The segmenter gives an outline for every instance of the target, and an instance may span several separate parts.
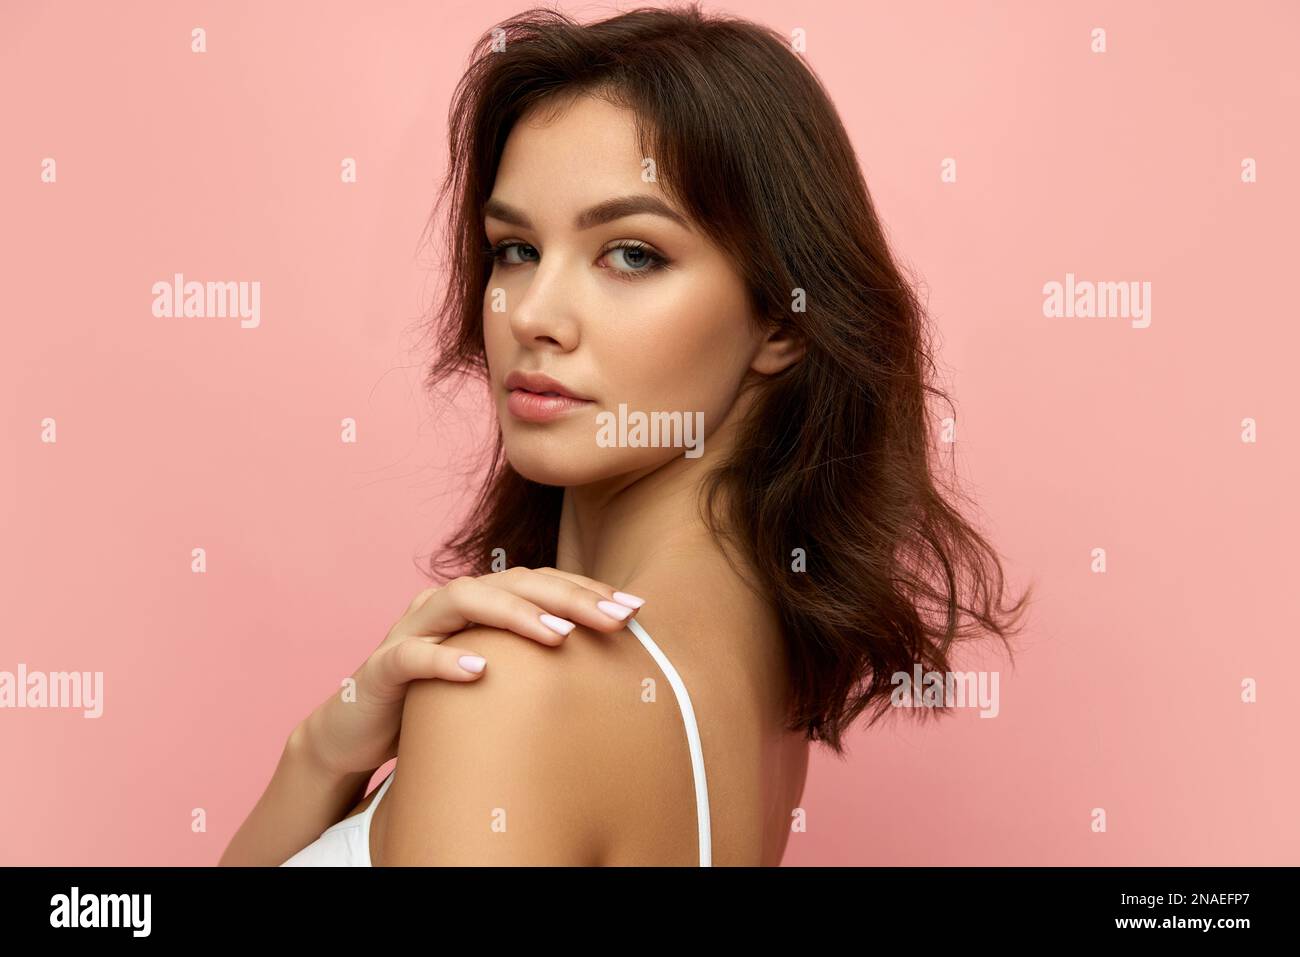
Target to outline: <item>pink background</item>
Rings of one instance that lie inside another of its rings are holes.
[[[104,671],[105,715],[53,710],[0,710],[0,864],[213,864],[262,790],[289,729],[371,650],[423,583],[417,568],[466,502],[459,472],[490,421],[482,410],[438,408],[421,394],[420,321],[440,278],[418,243],[443,165],[446,107],[474,37],[520,7],[514,3],[6,3],[0,13],[0,205],[4,324],[0,669]],[[1014,671],[1002,656],[964,662],[1002,671],[999,718],[965,712],[928,726],[896,722],[856,735],[846,762],[815,749],[805,798],[810,830],[791,837],[786,864],[1300,864],[1296,593],[1297,504],[1295,232],[1300,203],[1300,71],[1293,51],[1300,20],[1295,4],[798,3],[705,4],[808,35],[808,57],[838,104],[898,253],[925,282],[958,410],[959,468],[1016,583],[1036,582],[1037,604]],[[178,271],[192,279],[261,281],[261,327],[241,330],[237,319],[154,319],[150,286]],[[1152,322],[1044,318],[1042,285],[1070,272],[1082,279],[1152,282]],[[340,419],[358,419],[358,444],[340,443]],[[190,53],[192,27],[207,28],[208,53]],[[359,182],[340,183],[342,158],[356,157]],[[208,549],[208,573],[190,573],[194,546]],[[1094,26],[1107,29],[1108,53],[1089,52]],[[44,417],[57,419],[58,444],[39,442]],[[1242,158],[1257,159],[1258,183],[1240,182]],[[1108,550],[1106,575],[1089,570],[1094,546]],[[43,157],[57,160],[57,184],[39,181]],[[585,21],[614,7],[563,5]],[[957,159],[958,182],[939,181],[944,157]],[[1091,832],[1092,808],[1107,809],[1108,832]],[[1240,441],[1244,417],[1258,421],[1258,443]],[[1240,701],[1245,677],[1258,681],[1258,703]],[[206,809],[207,832],[191,832],[192,809]]]

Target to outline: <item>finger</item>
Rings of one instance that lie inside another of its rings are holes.
[[[397,620],[382,640],[378,643],[377,650],[382,650],[393,645],[402,640],[405,634],[402,627],[412,613],[422,606],[433,595],[438,591],[438,587],[430,587],[419,592],[408,605],[404,613]]]
[[[482,579],[462,577],[450,582],[395,627],[394,631],[400,638],[416,635],[444,638],[475,623],[506,630],[551,646],[560,644],[575,625],[574,621],[564,618],[506,589],[493,586]]]
[[[634,609],[605,599],[603,595],[567,580],[521,567],[481,578],[465,577],[452,581],[412,614],[403,626],[403,634],[449,635],[473,623],[505,629],[548,645],[558,645],[577,623],[605,632],[619,631]]]
[[[472,681],[480,677],[485,669],[486,662],[482,655],[420,637],[414,637],[395,645],[379,657],[374,679],[382,685],[379,691],[390,691],[413,680],[434,678],[455,681]]]
[[[559,570],[552,567],[541,567],[533,569],[539,573],[564,578],[601,594],[607,599],[635,608],[639,608],[645,603],[645,599],[614,588],[607,583],[574,573]]]
[[[553,569],[531,569],[520,566],[492,576],[487,576],[487,580],[525,598],[557,615],[561,615],[593,629],[606,632],[620,631],[636,612],[643,600],[617,591],[606,584],[586,577]]]
[[[419,592],[413,599],[402,616],[409,614],[420,606],[439,589],[436,587],[430,587]]]

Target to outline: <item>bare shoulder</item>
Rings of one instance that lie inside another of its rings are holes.
[[[577,627],[560,646],[548,647],[499,628],[472,627],[447,639],[450,644],[482,655],[488,661],[482,677],[472,682],[419,681],[411,684],[405,702],[396,776],[385,800],[376,859],[382,864],[482,864],[587,865],[631,860],[640,863],[691,863],[695,854],[695,806],[690,757],[679,701],[664,670],[630,628],[606,635]],[[657,568],[621,585],[624,590],[647,599],[635,618],[684,681],[700,724],[706,762],[713,768],[759,722],[752,705],[762,692],[750,631],[756,618],[733,582],[711,567]]]
[[[750,590],[720,556],[683,556],[680,561],[666,562],[640,572],[624,589],[648,600],[637,619],[675,664],[692,670],[697,684],[709,682],[718,668],[724,668],[734,675],[736,665],[745,668],[759,664],[762,646],[776,649],[774,623],[761,599]]]
[[[623,649],[630,654],[619,673],[620,707],[609,709],[618,730],[619,746],[604,753],[612,779],[604,799],[619,823],[611,838],[608,864],[695,865],[699,858],[697,784],[704,784],[712,821],[711,846],[715,863],[748,861],[749,848],[761,843],[758,811],[750,805],[765,799],[759,769],[767,766],[764,748],[772,736],[785,681],[779,654],[779,637],[764,619],[762,605],[728,569],[704,561],[658,564],[626,583],[624,589],[647,600],[636,619],[650,639],[648,648],[631,634]],[[696,781],[687,713],[698,732],[705,781]],[[666,659],[662,667],[652,648]]]
[[[800,804],[810,752],[804,736],[788,731],[792,695],[789,650],[777,611],[767,596],[751,588],[723,556],[701,549],[678,562],[658,561],[626,589],[648,600],[638,618],[681,673],[697,720],[710,809],[712,862],[717,865],[779,864],[787,844],[791,809]],[[680,717],[668,713],[669,704],[660,715],[659,744],[647,752],[657,756],[659,781],[644,779],[640,783],[655,796],[658,830],[643,828],[626,830],[614,860],[633,863],[670,856],[674,862],[691,863],[696,851],[695,804],[690,762]]]
[[[618,738],[619,686],[632,680],[625,674],[631,658],[617,636],[577,628],[560,646],[548,647],[504,630],[474,626],[447,639],[453,646],[480,654],[488,661],[482,676],[473,682],[420,681],[411,683],[405,701],[395,780],[386,797],[379,858],[386,865],[455,865],[476,864],[585,865],[601,861],[611,828],[607,754]]]

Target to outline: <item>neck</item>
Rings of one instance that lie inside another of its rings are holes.
[[[660,464],[590,484],[565,488],[562,505],[557,551],[557,568],[599,580],[618,588],[634,580],[641,569],[658,565],[673,554],[698,554],[718,551],[701,513],[703,479],[730,453],[736,419],[745,403],[737,402],[726,420],[707,437],[700,457],[688,459],[680,453]]]

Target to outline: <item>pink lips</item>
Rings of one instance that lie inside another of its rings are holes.
[[[593,405],[592,401],[555,394],[547,395],[531,392],[525,389],[516,389],[509,392],[507,400],[507,407],[512,414],[525,421],[536,422],[550,421],[563,416],[577,409]]]
[[[504,386],[508,392],[507,407],[512,414],[524,421],[539,422],[550,421],[575,410],[593,404],[592,400],[576,393],[554,379],[541,373],[515,370],[506,375]]]

